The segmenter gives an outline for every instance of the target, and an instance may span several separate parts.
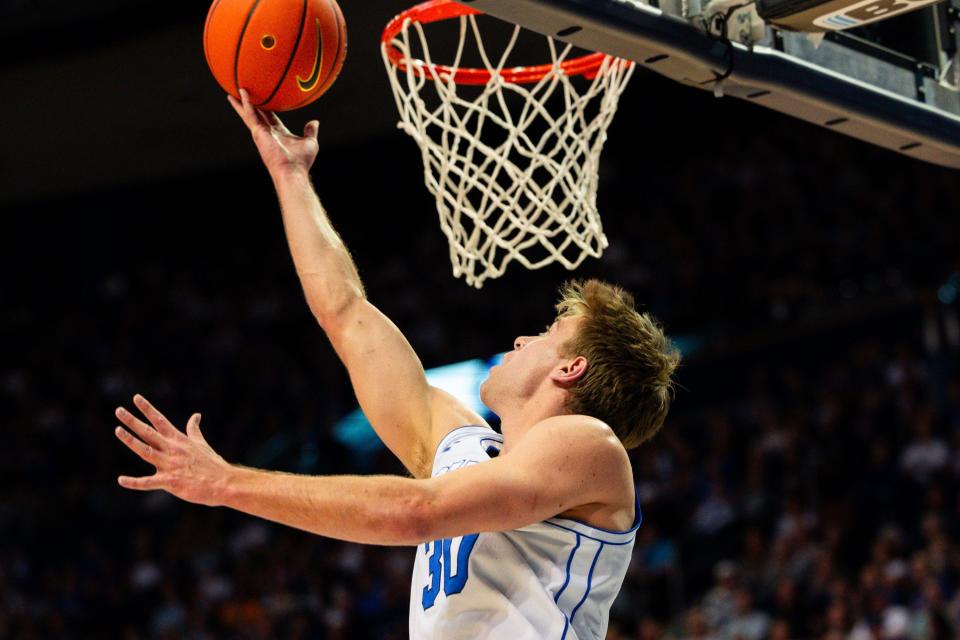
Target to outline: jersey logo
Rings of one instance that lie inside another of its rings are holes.
[[[435,476],[442,475],[450,471],[454,470],[474,464],[477,464],[481,461],[465,458],[454,461],[449,464],[444,466],[437,470]]]
[[[320,24],[320,20],[316,19],[317,39],[317,50],[312,71],[310,75],[307,79],[303,79],[298,75],[296,79],[300,90],[304,92],[308,92],[314,89],[318,83],[320,71],[322,64],[323,57],[322,53],[323,47],[322,37]]]
[[[489,457],[493,458],[498,456],[502,447],[502,440],[491,438],[482,438],[480,442],[481,446]]]

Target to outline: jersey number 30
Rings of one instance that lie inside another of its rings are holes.
[[[422,605],[424,610],[428,609],[433,606],[440,592],[442,572],[443,591],[446,596],[450,596],[460,593],[463,589],[468,578],[468,560],[479,534],[470,534],[458,538],[437,540],[425,544],[425,553],[430,554],[428,560],[428,567],[430,578],[430,585],[423,588]],[[456,573],[451,575],[451,559],[455,549],[456,557]]]

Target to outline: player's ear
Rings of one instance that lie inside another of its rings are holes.
[[[551,379],[561,387],[566,388],[572,386],[583,377],[587,370],[588,362],[584,356],[576,356],[556,368],[551,375]]]

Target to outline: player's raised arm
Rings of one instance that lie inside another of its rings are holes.
[[[435,426],[450,422],[449,399],[436,403],[431,400],[439,395],[429,387],[420,361],[406,339],[393,323],[367,300],[355,265],[346,247],[332,225],[312,187],[309,172],[318,152],[316,120],[306,124],[303,137],[292,134],[274,114],[258,110],[251,105],[245,92],[241,91],[242,101],[229,98],[232,105],[250,129],[259,152],[270,174],[279,197],[288,244],[309,306],[347,368],[360,406],[385,444],[416,477],[429,476]]]

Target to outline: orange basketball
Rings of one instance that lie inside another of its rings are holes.
[[[204,31],[204,53],[209,66],[219,84],[230,94],[239,99],[239,88],[246,89],[254,106],[269,111],[286,111],[302,107],[317,99],[333,84],[342,67],[346,52],[346,31],[344,18],[335,0],[215,0],[209,10]]]

